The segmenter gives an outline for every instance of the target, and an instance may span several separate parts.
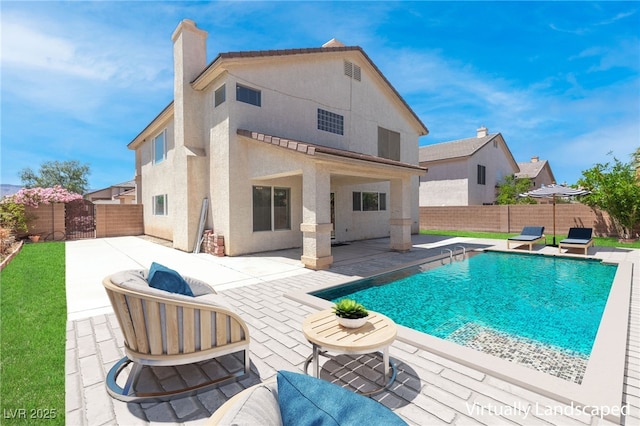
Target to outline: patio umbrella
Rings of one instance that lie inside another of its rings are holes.
[[[543,186],[537,189],[521,194],[520,195],[521,197],[546,198],[552,198],[553,210],[553,246],[557,246],[556,241],[556,222],[555,213],[556,197],[567,197],[585,195],[590,193],[589,191],[571,188],[564,185],[559,185],[554,184],[547,186]]]

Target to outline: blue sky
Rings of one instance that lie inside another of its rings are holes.
[[[134,178],[134,154],[126,145],[172,100],[173,88],[171,34],[181,19],[190,18],[208,33],[208,61],[221,52],[248,50],[317,47],[334,37],[346,44],[362,47],[431,131],[419,141],[423,145],[471,137],[481,124],[503,135],[517,162],[529,161],[533,155],[549,161],[558,182],[575,183],[583,170],[610,159],[609,152],[626,163],[640,141],[640,3],[634,2],[154,2],[1,2],[1,183],[20,184],[19,171],[25,167],[36,169],[47,160],[78,160],[91,166],[90,188],[99,189]]]

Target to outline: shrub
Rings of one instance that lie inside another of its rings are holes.
[[[0,226],[0,257],[4,258],[6,256],[10,254],[12,248],[15,241],[15,237],[10,229],[5,228]]]
[[[25,205],[8,200],[5,198],[0,204],[0,227],[9,230],[14,234],[28,231],[28,223],[30,219],[27,215],[25,209]]]

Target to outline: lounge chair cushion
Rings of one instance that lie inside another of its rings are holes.
[[[282,420],[278,400],[278,393],[275,384],[271,386],[267,385],[262,385],[256,386],[238,400],[220,420],[219,425],[282,425]]]
[[[525,226],[520,235],[508,238],[509,240],[522,241],[532,241],[541,238],[544,232],[544,227]]]
[[[332,383],[317,379],[313,377],[287,371],[279,371],[277,375],[278,391],[278,399],[283,425],[370,425],[374,424],[387,425],[407,425],[404,421],[389,409],[376,401],[354,393]]]
[[[194,297],[194,295],[187,283],[178,272],[163,265],[153,262],[152,263],[149,272],[148,279],[149,285],[154,288],[170,292],[184,295]]]
[[[585,244],[589,242],[592,238],[592,228],[570,228],[567,238],[562,240],[562,242],[573,244]]]
[[[157,296],[166,297],[170,295],[165,291],[150,287],[146,277],[146,272],[143,270],[129,270],[116,273],[109,277],[112,283],[126,289]],[[223,296],[216,293],[210,286],[203,282],[190,278],[185,279],[193,291],[195,298],[171,292],[170,297],[175,300],[197,302],[226,308],[235,311]]]

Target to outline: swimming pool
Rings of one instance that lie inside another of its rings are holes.
[[[566,350],[558,351],[557,347],[484,327],[484,331],[476,333],[475,342],[468,338],[466,344],[440,338],[398,324],[398,342],[417,349],[413,354],[419,358],[423,357],[448,369],[451,362],[481,372],[557,401],[577,407],[619,407],[622,397],[630,311],[631,291],[634,267],[634,262],[616,259],[616,253],[603,250],[599,259],[586,259],[581,256],[571,256],[555,254],[526,254],[527,257],[560,258],[572,258],[584,263],[599,262],[616,265],[617,269],[604,309],[594,343],[588,356]],[[355,277],[344,274],[324,274],[325,283],[314,287],[301,284],[299,290],[293,290],[285,297],[314,309],[329,309],[334,303],[314,295],[320,292],[373,279],[376,283],[378,278],[387,275],[395,275],[397,279],[406,278],[415,265],[424,265],[420,269],[440,267],[440,256],[427,254],[422,261],[412,261],[399,270],[381,270],[370,278]],[[583,370],[578,379],[564,377],[566,372],[577,368]],[[621,418],[620,414],[604,415],[607,420],[619,423]],[[505,251],[497,248],[490,251],[504,253],[508,256],[522,256],[511,251]],[[411,361],[404,360],[401,349],[395,355],[400,357],[395,362],[406,362],[410,367]],[[413,294],[406,293],[406,298],[412,298]],[[512,271],[521,276],[521,271]]]
[[[465,260],[442,265],[438,262],[421,265],[310,294],[333,302],[346,297],[355,299],[370,309],[385,314],[401,325],[444,339],[490,353],[503,352],[508,356],[520,350],[530,354],[547,352],[549,358],[556,358],[551,364],[575,361],[579,366],[568,372],[565,365],[559,365],[557,376],[580,382],[593,345],[618,265],[605,264],[599,261],[534,255],[485,252],[470,257]],[[506,345],[510,346],[508,350],[499,350]]]

